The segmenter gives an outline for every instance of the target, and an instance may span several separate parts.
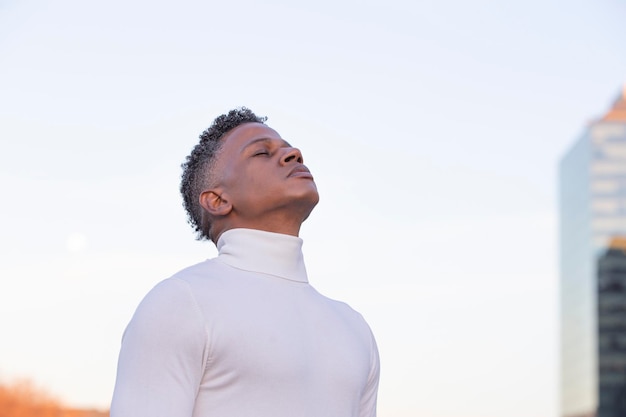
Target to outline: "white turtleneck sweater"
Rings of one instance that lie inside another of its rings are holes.
[[[218,242],[218,257],[190,267],[159,283],[141,302],[124,334],[119,360],[117,376],[110,417],[371,417],[376,415],[376,401],[379,373],[379,360],[375,341],[368,326],[360,315],[345,304],[323,297],[309,284],[301,250],[302,240],[292,236],[247,229],[234,229],[223,233]]]

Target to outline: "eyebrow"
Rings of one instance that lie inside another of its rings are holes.
[[[288,147],[292,147],[288,142],[283,139],[278,139],[266,137],[262,137],[253,140],[245,145],[242,149],[242,152],[246,150],[247,148],[256,144],[260,142],[268,142],[277,141],[277,140],[281,142]]]

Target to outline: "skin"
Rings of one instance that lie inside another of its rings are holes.
[[[304,164],[301,152],[282,139],[276,131],[261,123],[245,123],[228,132],[222,139],[223,144],[215,162],[215,176],[214,185],[200,194],[200,203],[212,220],[211,238],[215,243],[224,231],[236,228],[247,228],[298,236],[301,225],[319,201],[319,196],[313,177]]]

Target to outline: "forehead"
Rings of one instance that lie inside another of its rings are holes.
[[[279,140],[284,142],[280,135],[273,129],[261,123],[245,123],[238,126],[225,134],[222,138],[222,151],[227,152],[241,152],[249,145],[262,139]]]

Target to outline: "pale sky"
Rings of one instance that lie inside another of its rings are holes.
[[[322,201],[301,230],[310,282],[322,293],[349,303],[366,317],[378,340],[382,365],[379,405],[380,417],[554,417],[557,412],[557,161],[591,121],[605,112],[626,81],[626,3],[618,0],[583,1],[345,1],[289,2],[109,1],[0,1],[0,185],[4,193],[0,223],[0,382],[27,377],[71,405],[108,408],[122,333],[139,301],[152,286],[184,267],[215,255],[213,244],[198,242],[186,222],[178,191],[180,164],[214,117],[242,104],[269,118],[267,123],[300,149],[317,182]]]

